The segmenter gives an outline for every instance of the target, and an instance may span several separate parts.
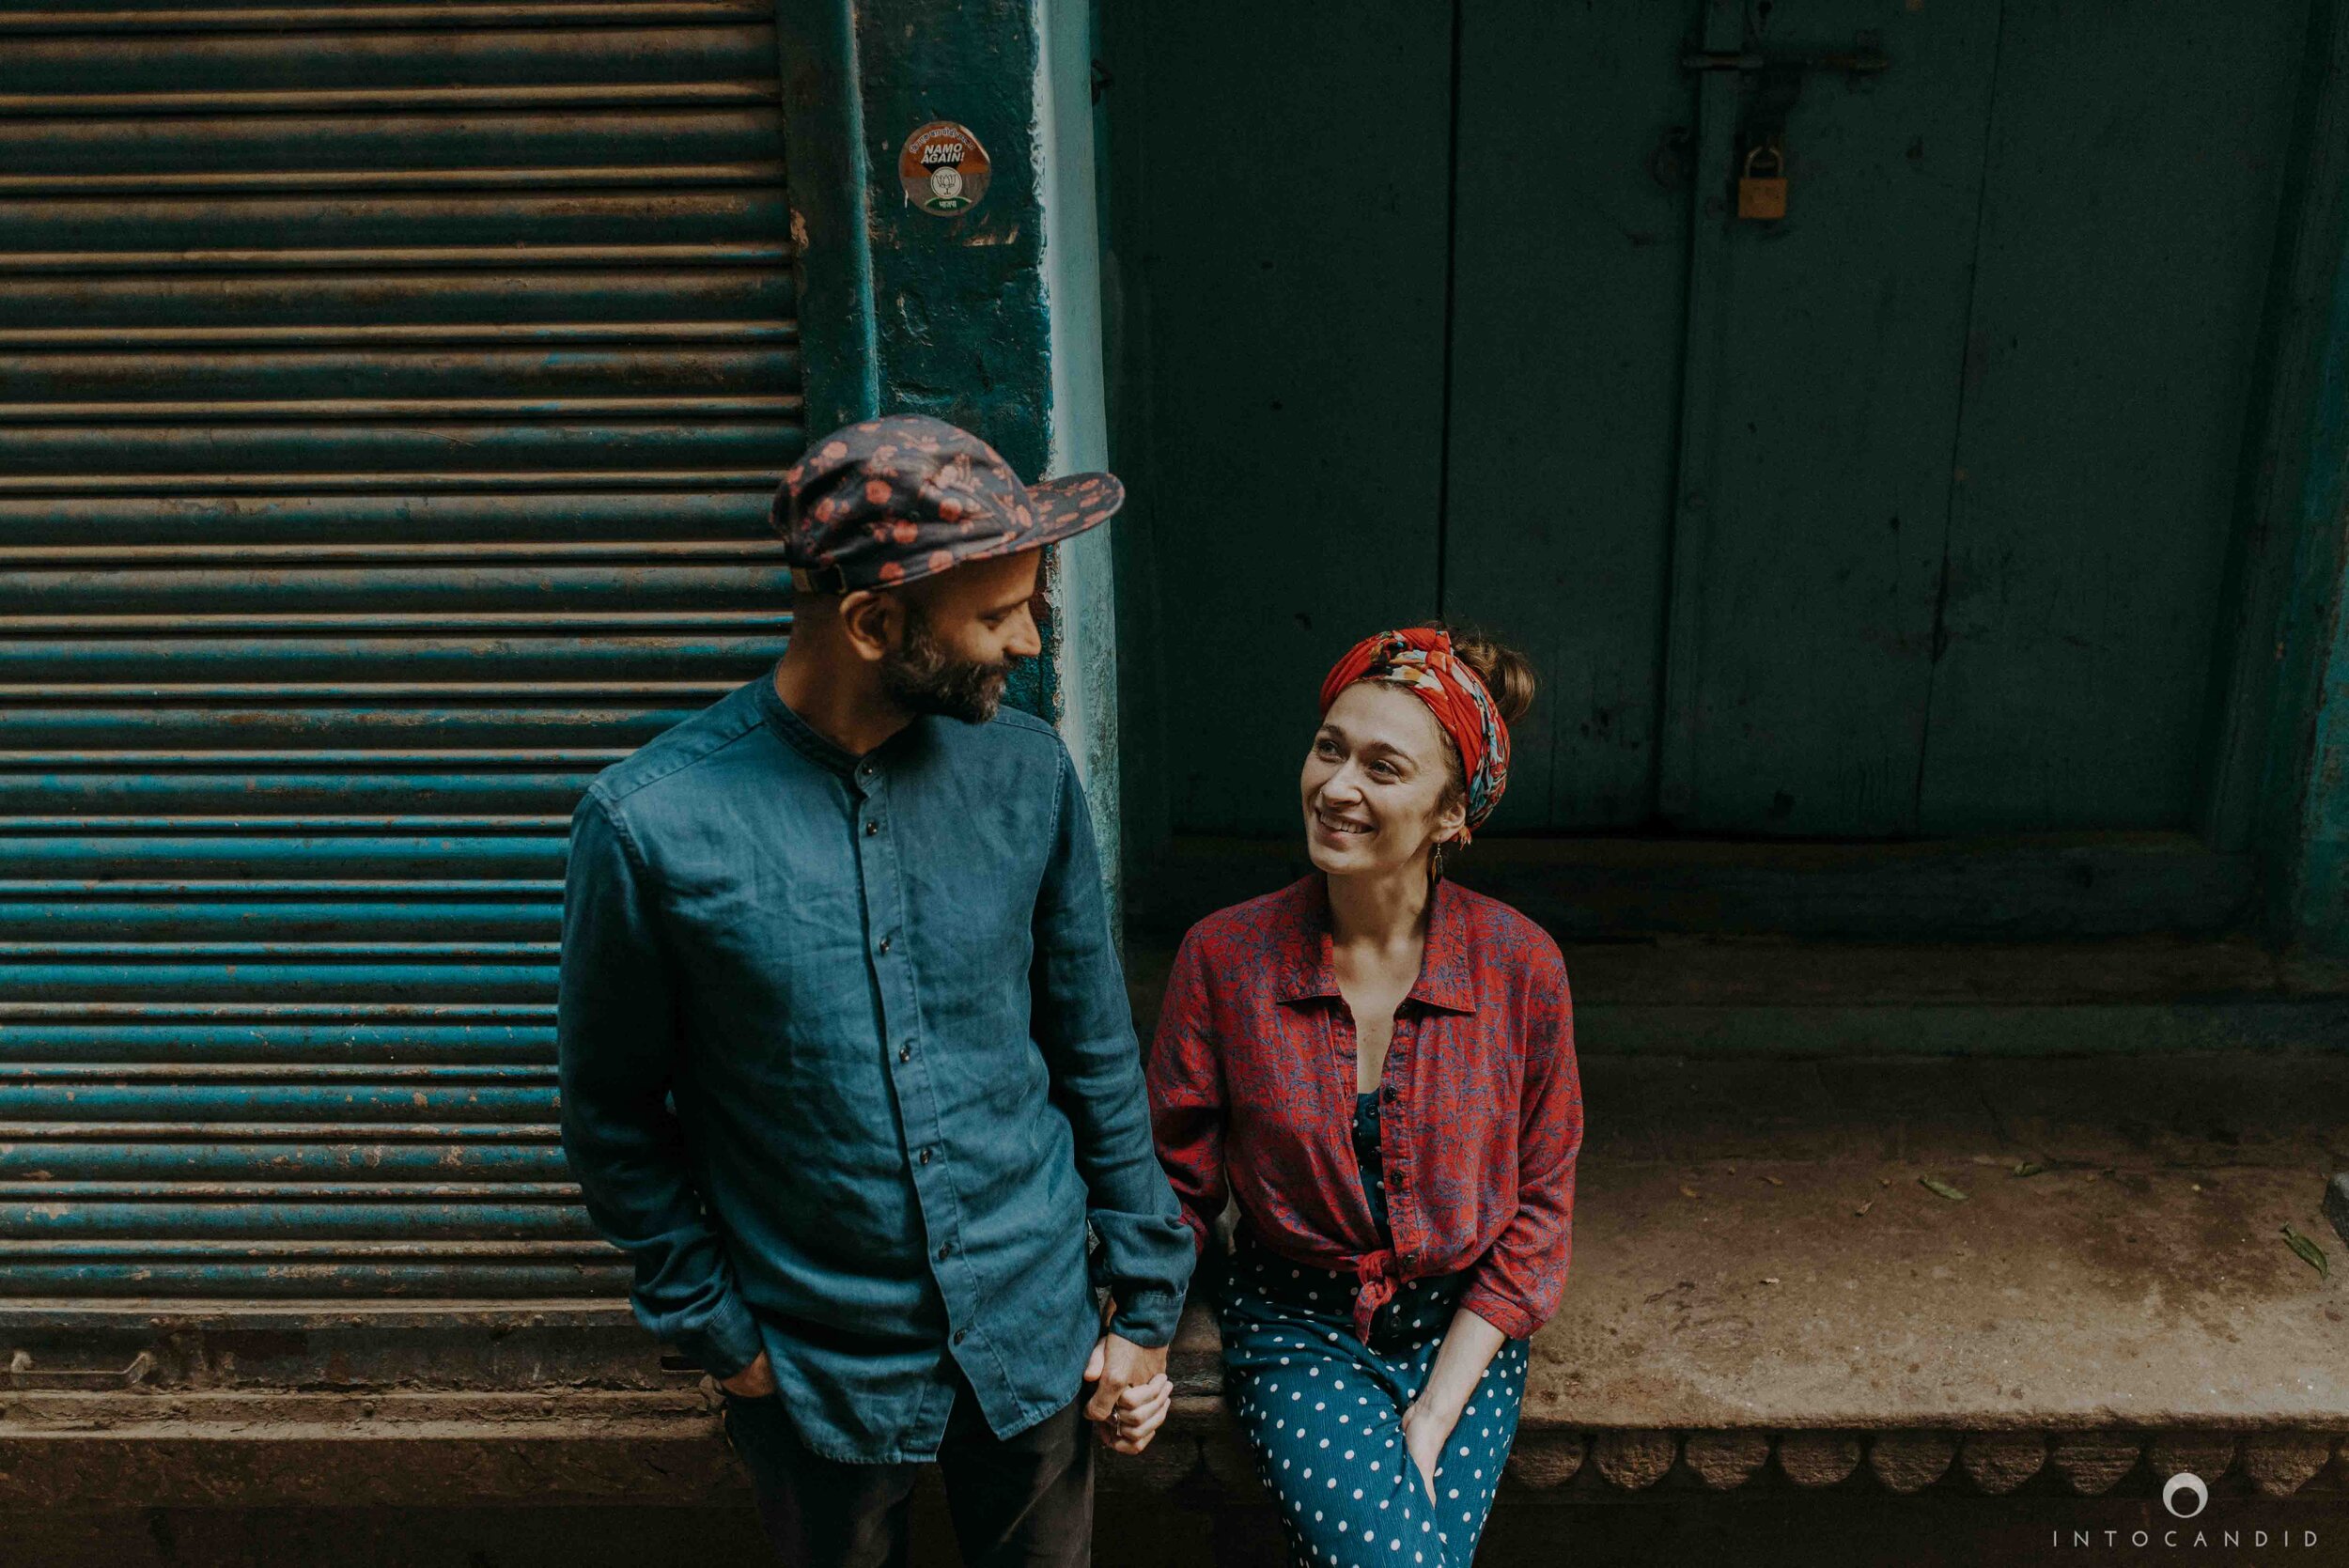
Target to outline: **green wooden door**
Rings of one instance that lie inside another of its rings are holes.
[[[1117,458],[1136,494],[1127,520],[1129,777],[1143,837],[1289,836],[1315,685],[1331,657],[1367,629],[1438,613],[1487,627],[1533,652],[1548,684],[1495,828],[1865,839],[2175,829],[2228,847],[2222,744],[2263,324],[2302,82],[2308,8],[2097,7],[2042,0],[1595,8],[1491,0],[1447,8],[1387,0],[1340,21],[1224,4],[1107,8]],[[1733,158],[1788,85],[1782,75],[1701,61],[1703,53],[1776,60],[1880,54],[1882,70],[1806,70],[1783,116],[1791,211],[1776,225],[1735,218]]]

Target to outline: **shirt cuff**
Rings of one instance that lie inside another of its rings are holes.
[[[1172,1343],[1184,1301],[1183,1294],[1156,1290],[1136,1292],[1131,1297],[1116,1297],[1116,1310],[1109,1326],[1111,1331],[1143,1348],[1159,1348]]]
[[[1512,1340],[1531,1338],[1542,1326],[1542,1322],[1483,1282],[1472,1283],[1462,1296],[1458,1306],[1473,1312]]]
[[[729,1295],[698,1329],[677,1332],[675,1337],[678,1351],[713,1377],[722,1381],[748,1368],[764,1351],[764,1343],[755,1318],[738,1296]]]

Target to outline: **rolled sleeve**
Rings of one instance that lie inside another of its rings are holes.
[[[1525,1089],[1519,1110],[1517,1210],[1479,1263],[1460,1303],[1512,1339],[1530,1337],[1554,1314],[1563,1297],[1569,1271],[1576,1171],[1583,1131],[1583,1110],[1573,1036],[1571,1000],[1563,960],[1552,944],[1535,979],[1530,1001]]]
[[[591,791],[575,812],[565,902],[557,1017],[562,1144],[583,1189],[587,1212],[601,1235],[629,1254],[634,1265],[633,1306],[641,1323],[717,1376],[727,1377],[754,1361],[762,1347],[757,1323],[739,1293],[723,1240],[708,1222],[669,1099],[680,1055],[674,1008],[675,981],[657,928],[647,878],[630,839],[599,793]]]
[[[1171,1343],[1196,1255],[1153,1147],[1147,1094],[1121,967],[1114,949],[1090,815],[1076,772],[1063,750],[1051,846],[1034,914],[1034,1032],[1051,1070],[1054,1098],[1070,1119],[1080,1173],[1088,1192],[1088,1221],[1100,1243],[1096,1282],[1107,1285],[1116,1305],[1111,1329],[1146,1348]]]

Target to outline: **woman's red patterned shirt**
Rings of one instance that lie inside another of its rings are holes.
[[[1567,1277],[1576,1164],[1584,1126],[1563,956],[1548,935],[1507,905],[1439,879],[1432,897],[1422,972],[1397,1011],[1380,1093],[1381,1139],[1392,1249],[1383,1246],[1363,1192],[1350,1132],[1357,1080],[1355,1023],[1335,982],[1326,883],[1317,872],[1281,891],[1211,914],[1191,928],[1177,952],[1146,1069],[1159,1156],[1202,1248],[1230,1195],[1255,1238],[1291,1261],[1356,1274],[1364,1285],[1355,1316],[1359,1333],[1401,1281],[1473,1269],[1462,1304],[1513,1338],[1530,1336],[1557,1310]]]

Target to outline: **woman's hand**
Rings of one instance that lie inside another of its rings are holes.
[[[1461,1414],[1457,1408],[1446,1411],[1421,1400],[1414,1400],[1402,1416],[1406,1448],[1420,1471],[1431,1506],[1436,1502],[1435,1477],[1445,1446]]]
[[[1505,1341],[1502,1332],[1470,1309],[1456,1309],[1426,1381],[1403,1417],[1406,1444],[1426,1484],[1431,1504],[1435,1501],[1434,1483],[1444,1447],[1491,1361]]]
[[[1102,1443],[1115,1452],[1137,1455],[1145,1450],[1171,1409],[1172,1379],[1162,1373],[1143,1383],[1128,1387],[1119,1393],[1110,1419],[1097,1425]]]
[[[1082,1380],[1096,1387],[1083,1413],[1094,1423],[1101,1443],[1112,1452],[1136,1455],[1143,1451],[1170,1408],[1172,1383],[1164,1370],[1168,1353],[1166,1346],[1145,1349],[1115,1334],[1109,1327],[1115,1315],[1115,1301],[1112,1298],[1102,1301],[1102,1334],[1092,1352]]]

